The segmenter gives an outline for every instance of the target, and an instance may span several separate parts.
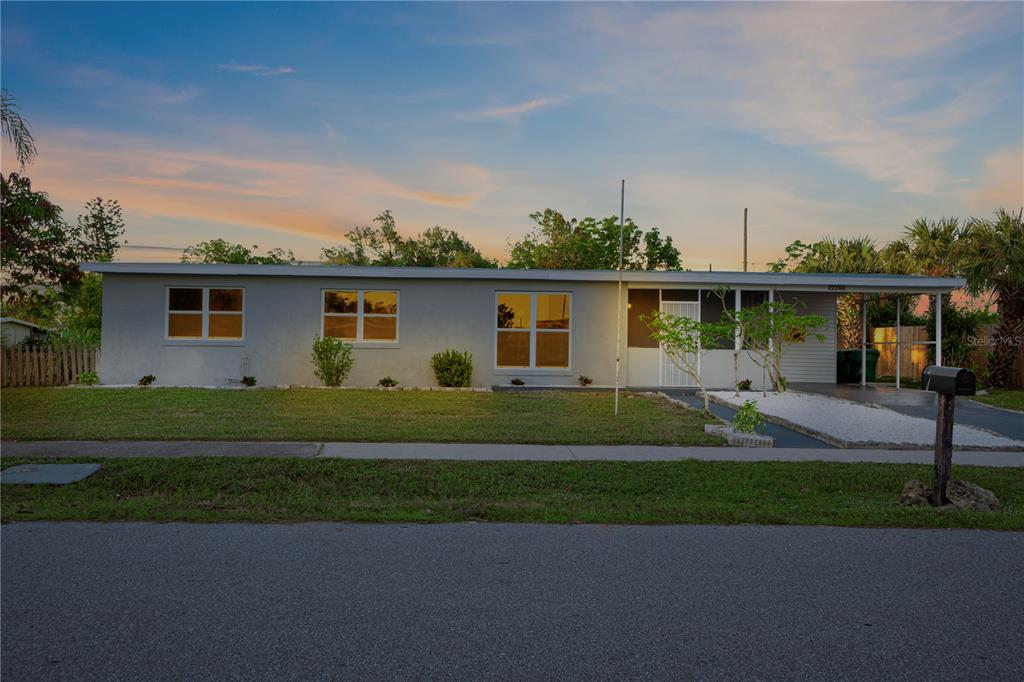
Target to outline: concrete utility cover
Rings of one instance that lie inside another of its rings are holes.
[[[0,473],[0,484],[51,484],[60,485],[76,482],[86,478],[100,469],[100,464],[92,463],[74,464],[27,464],[12,466]]]

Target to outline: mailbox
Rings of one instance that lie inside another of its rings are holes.
[[[946,395],[976,395],[976,375],[970,370],[962,368],[929,365],[924,368],[922,375],[922,388]]]

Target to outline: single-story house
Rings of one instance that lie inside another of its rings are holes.
[[[33,323],[11,317],[0,317],[0,347],[9,348],[16,346],[23,340],[29,337],[44,338],[50,333],[49,329]]]
[[[667,360],[640,317],[655,310],[718,321],[724,306],[752,305],[771,299],[799,302],[806,312],[826,317],[825,339],[785,345],[782,354],[785,375],[790,382],[836,382],[836,296],[842,293],[943,295],[964,284],[961,279],[886,275],[665,271],[624,271],[620,296],[618,271],[606,271],[143,263],[84,263],[83,270],[103,274],[103,301],[101,383],[134,384],[142,375],[155,374],[158,384],[210,386],[236,382],[244,375],[255,376],[261,385],[317,385],[309,355],[314,335],[335,336],[352,342],[355,364],[346,385],[373,386],[386,375],[406,386],[435,386],[430,356],[449,347],[473,353],[475,386],[507,385],[516,376],[530,385],[575,385],[580,374],[591,377],[596,385],[613,385],[616,371],[616,318],[621,320],[621,385],[629,387],[686,386],[691,382]],[[708,388],[731,388],[734,379],[732,338],[702,356],[701,373]],[[760,387],[762,370],[742,353],[740,375]],[[724,285],[732,289],[724,301],[714,291]]]

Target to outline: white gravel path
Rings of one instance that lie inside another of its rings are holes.
[[[732,391],[713,391],[709,394],[718,401],[737,407],[747,400],[754,400],[763,414],[821,435],[835,444],[854,447],[879,446],[914,448],[929,448],[935,444],[935,420],[905,415],[886,408],[858,403],[828,396],[791,391],[764,395],[759,391],[741,392],[739,398]],[[959,448],[994,449],[1024,449],[1024,442],[1011,439],[969,426],[956,424],[954,430],[954,445]]]

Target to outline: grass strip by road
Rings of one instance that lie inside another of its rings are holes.
[[[484,462],[236,458],[130,459],[104,460],[102,469],[87,480],[65,486],[2,485],[2,521],[34,520],[236,522],[358,521],[363,522],[475,522],[603,523],[784,524],[886,527],[1024,529],[1024,476],[1020,469],[956,465],[954,475],[993,490],[1005,506],[1002,512],[984,513],[900,507],[895,501],[904,483],[911,478],[928,479],[931,467],[919,465],[813,462]],[[28,461],[4,458],[4,466]]]
[[[254,441],[443,442],[552,444],[722,445],[723,439],[703,433],[705,421],[699,413],[650,396],[625,394],[618,417],[613,417],[613,396],[607,392],[542,391],[538,392],[455,392],[295,389],[224,390],[181,388],[114,389],[18,388],[3,390],[3,438],[15,440],[243,440]]]
[[[994,406],[1006,409],[1024,412],[1024,390],[990,389],[987,394],[974,396],[972,399]]]

